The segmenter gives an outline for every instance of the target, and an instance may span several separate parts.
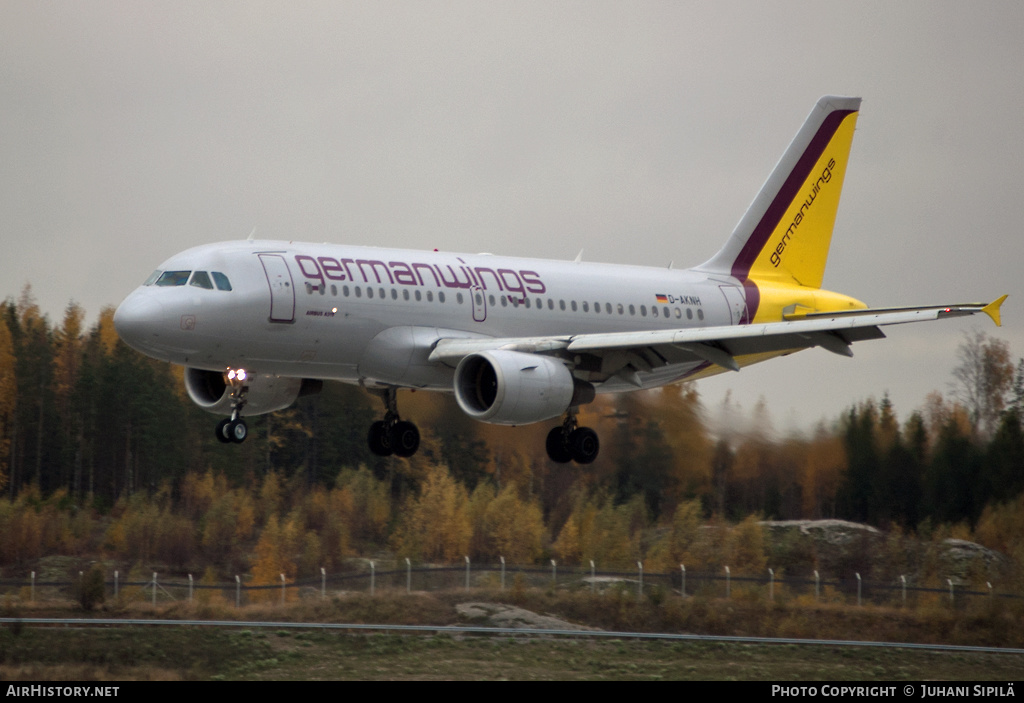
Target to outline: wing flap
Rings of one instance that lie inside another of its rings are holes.
[[[566,336],[459,339],[449,338],[439,340],[429,357],[431,361],[454,365],[467,355],[483,351],[503,349],[533,353],[586,353],[599,356],[622,350],[649,350],[663,356],[668,353],[676,363],[680,354],[732,370],[739,370],[735,357],[820,347],[838,354],[851,355],[850,344],[863,340],[885,338],[880,327],[984,313],[999,324],[999,308],[1006,296],[988,304],[978,303],[910,308],[865,309],[832,313],[799,313],[782,322],[730,326],[583,334]]]

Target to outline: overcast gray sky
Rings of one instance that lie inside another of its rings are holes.
[[[115,305],[169,255],[193,245],[248,236],[302,240],[568,258],[582,249],[587,260],[683,267],[703,262],[721,246],[819,96],[831,93],[864,97],[824,285],[878,306],[986,301],[1009,292],[1002,330],[978,318],[890,328],[888,340],[858,344],[852,361],[816,349],[702,382],[699,388],[712,411],[728,389],[744,409],[765,397],[778,428],[833,417],[854,402],[889,392],[903,418],[932,390],[945,391],[964,331],[980,328],[1009,341],[1015,358],[1024,356],[1021,223],[1024,218],[1024,2],[528,2],[63,2],[0,0],[0,297],[15,296],[28,281],[45,312],[57,321],[70,299],[85,306],[91,322],[104,305]]]

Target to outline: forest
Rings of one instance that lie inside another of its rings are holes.
[[[376,457],[367,449],[366,428],[383,413],[379,401],[359,388],[331,383],[282,412],[250,418],[250,438],[242,445],[218,443],[213,434],[215,418],[198,409],[185,394],[181,368],[144,357],[119,341],[109,307],[86,329],[84,309],[71,302],[58,323],[42,314],[28,286],[0,306],[0,543],[0,566],[24,563],[48,554],[103,554],[132,563],[156,560],[180,569],[201,564],[224,573],[251,566],[254,579],[313,574],[320,566],[339,567],[348,556],[386,552],[422,561],[451,562],[462,557],[530,563],[553,556],[573,564],[596,556],[607,566],[643,558],[672,565],[688,547],[679,536],[684,528],[709,521],[744,525],[759,519],[841,518],[924,536],[940,526],[1024,561],[1024,358],[1014,363],[1008,343],[980,332],[964,337],[953,378],[935,380],[948,387],[902,418],[886,397],[850,406],[841,416],[804,433],[781,436],[773,430],[765,401],[746,414],[729,406],[705,408],[696,387],[684,384],[642,393],[603,396],[581,409],[580,420],[602,436],[601,456],[590,466],[552,464],[543,450],[547,424],[507,429],[471,421],[447,395],[401,391],[402,411],[421,427],[422,449],[410,459]]]

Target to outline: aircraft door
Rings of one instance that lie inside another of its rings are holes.
[[[477,322],[483,322],[486,320],[487,310],[486,296],[481,286],[473,286],[470,294],[472,305],[473,319]]]
[[[747,322],[748,312],[744,293],[742,289],[736,286],[726,285],[722,285],[720,288],[727,302],[731,317],[731,324],[734,325],[742,324]]]
[[[284,257],[278,254],[258,254],[263,266],[270,290],[271,295],[270,322],[276,322],[287,323],[294,322],[295,304],[295,294],[293,281],[288,267]]]

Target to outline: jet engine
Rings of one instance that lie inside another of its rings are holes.
[[[245,415],[263,414],[287,408],[299,397],[318,393],[322,388],[323,382],[319,380],[291,378],[272,375],[254,374],[245,379]],[[185,386],[191,400],[206,411],[216,414],[231,415],[232,411],[231,389],[223,372],[186,368],[185,373]]]
[[[477,420],[495,424],[512,425],[527,424],[558,417],[573,405],[589,402],[594,399],[594,390],[591,385],[575,379],[562,361],[546,356],[515,351],[495,350],[471,354],[462,359],[455,372],[454,385],[455,396],[460,407],[466,414]]]

